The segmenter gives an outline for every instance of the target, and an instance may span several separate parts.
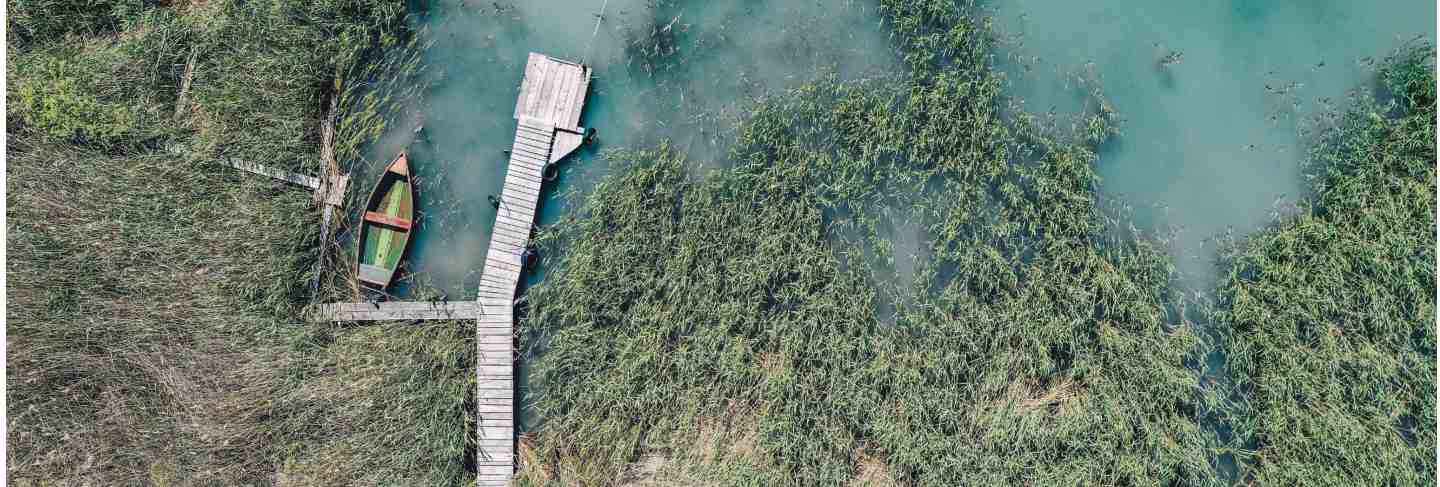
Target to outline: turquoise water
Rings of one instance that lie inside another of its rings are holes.
[[[561,222],[608,167],[598,152],[606,148],[648,146],[667,141],[690,155],[689,167],[697,173],[723,166],[727,139],[752,98],[825,75],[853,79],[899,70],[872,2],[842,0],[805,2],[638,0],[585,0],[506,2],[439,0],[415,19],[429,45],[424,54],[435,84],[415,113],[420,134],[401,126],[381,146],[410,148],[420,175],[422,224],[409,259],[416,280],[458,297],[473,292],[495,214],[485,197],[498,192],[515,123],[511,115],[528,52],[534,51],[591,65],[596,75],[581,123],[599,130],[599,141],[565,163],[560,180],[547,185],[538,224]],[[1159,232],[1176,231],[1171,250],[1189,281],[1201,287],[1215,277],[1209,240],[1230,230],[1243,236],[1283,213],[1301,196],[1300,162],[1308,116],[1330,105],[1343,105],[1348,90],[1370,82],[1372,61],[1417,35],[1433,40],[1435,4],[1417,0],[1391,0],[1383,5],[1333,0],[1306,2],[1185,2],[1019,0],[986,4],[1009,40],[997,57],[1013,81],[1012,91],[1034,113],[1072,114],[1085,110],[1083,90],[1097,84],[1125,120],[1121,135],[1105,145],[1099,165],[1102,195],[1133,207],[1138,224]]]
[[[1299,166],[1305,146],[1306,118],[1329,105],[1343,106],[1349,90],[1372,82],[1372,61],[1418,35],[1434,42],[1436,3],[1427,0],[1266,2],[1252,1],[1189,2],[1017,0],[992,4],[1000,27],[1018,40],[1005,48],[1006,67],[1015,81],[1014,91],[1033,112],[1073,113],[1084,108],[1076,95],[1081,79],[1095,79],[1125,120],[1122,136],[1105,147],[1099,165],[1102,193],[1134,207],[1139,224],[1158,229],[1179,229],[1171,250],[1189,281],[1203,287],[1214,279],[1213,253],[1206,240],[1230,230],[1242,235],[1267,223],[1302,196]],[[1162,64],[1174,52],[1179,63]]]
[[[563,163],[560,179],[546,185],[537,224],[546,225],[563,220],[609,167],[597,153],[605,148],[649,146],[666,141],[689,155],[688,167],[696,174],[722,166],[729,134],[753,98],[828,74],[849,79],[895,70],[895,60],[869,2],[685,2],[658,0],[586,0],[507,2],[440,0],[415,19],[429,45],[424,54],[435,83],[415,112],[425,129],[418,135],[401,126],[380,145],[388,148],[409,146],[422,181],[419,187],[422,219],[409,259],[415,280],[455,297],[474,293],[495,215],[486,197],[499,192],[516,123],[512,114],[529,51],[589,64],[595,75],[580,124],[598,129],[598,141]]]

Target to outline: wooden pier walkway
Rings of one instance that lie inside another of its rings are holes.
[[[508,486],[515,469],[515,402],[513,341],[514,303],[541,192],[546,164],[559,160],[581,146],[585,131],[578,124],[591,78],[590,68],[531,52],[528,60],[514,116],[518,121],[496,219],[478,291],[477,348],[477,487]]]
[[[540,200],[546,166],[563,158],[583,145],[586,130],[578,125],[591,78],[589,67],[531,52],[528,60],[514,116],[518,122],[493,228],[475,302],[438,303],[426,302],[333,303],[320,306],[315,313],[327,321],[400,321],[476,318],[477,487],[496,487],[509,485],[515,470],[514,308],[527,247]],[[259,165],[231,163],[235,167],[312,187],[325,185],[318,178],[288,173]]]

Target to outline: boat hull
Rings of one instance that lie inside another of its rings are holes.
[[[415,196],[406,153],[402,153],[386,167],[368,198],[361,222],[356,257],[356,275],[360,285],[382,290],[390,286],[403,260],[413,232],[414,206]]]

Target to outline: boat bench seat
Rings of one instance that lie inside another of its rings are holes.
[[[359,279],[366,282],[380,286],[386,286],[390,281],[393,271],[380,267],[362,263],[359,266]]]
[[[406,219],[372,211],[367,211],[364,216],[365,221],[393,227],[403,230],[409,230],[411,227],[411,221]]]

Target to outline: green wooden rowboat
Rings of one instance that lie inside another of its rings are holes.
[[[410,239],[414,214],[414,191],[406,153],[402,152],[388,165],[368,199],[358,237],[357,266],[358,280],[362,285],[382,290],[390,285],[408,246]]]

